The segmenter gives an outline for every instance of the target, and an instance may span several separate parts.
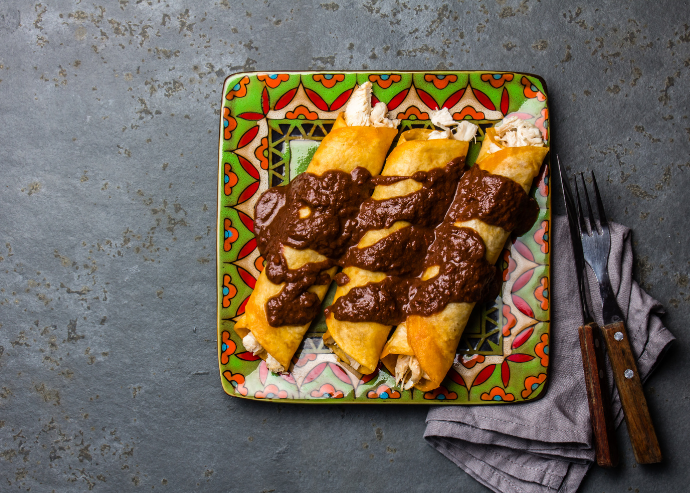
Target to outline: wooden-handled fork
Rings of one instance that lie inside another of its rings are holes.
[[[614,467],[618,464],[619,458],[611,409],[611,402],[606,381],[606,370],[604,352],[604,343],[601,337],[601,332],[592,315],[587,302],[588,287],[585,270],[585,259],[579,237],[577,213],[566,175],[560,165],[560,161],[557,157],[570,232],[575,261],[578,286],[582,310],[583,326],[578,328],[583,364],[584,374],[596,455],[597,464],[603,467]]]
[[[636,461],[641,464],[656,463],[662,461],[662,455],[644,394],[639,373],[624,323],[624,317],[617,303],[608,274],[608,258],[611,241],[609,226],[594,174],[591,173],[599,224],[595,220],[593,211],[583,174],[581,179],[588,210],[588,219],[584,215],[576,182],[576,190],[578,225],[584,258],[591,267],[597,277],[602,301],[602,316],[604,325],[601,329],[605,340],[616,384],[619,392],[627,426]]]

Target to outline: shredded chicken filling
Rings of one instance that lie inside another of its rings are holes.
[[[244,347],[249,351],[265,360],[269,370],[275,373],[285,372],[285,368],[272,356],[266,351],[250,331],[242,340]]]
[[[395,368],[396,384],[405,390],[409,390],[423,379],[431,380],[430,379],[429,375],[423,371],[419,362],[415,356],[405,355],[398,355]]]
[[[399,120],[393,118],[389,118],[387,107],[385,103],[379,101],[372,109],[371,102],[371,90],[372,86],[370,82],[365,82],[354,91],[344,111],[345,121],[348,126],[368,126],[396,128],[399,124]]]
[[[474,138],[479,127],[466,120],[455,121],[447,108],[443,108],[437,111],[432,111],[430,120],[434,126],[441,128],[441,130],[435,130],[429,135],[428,140],[445,139],[453,139],[468,142]],[[456,127],[453,129],[450,127]]]
[[[511,116],[503,120],[499,125],[495,126],[496,132],[496,141],[506,147],[544,146],[541,132],[533,123],[523,120],[516,116]],[[490,149],[491,152],[496,152],[502,148],[492,142]]]
[[[329,337],[330,338],[324,340],[324,342],[333,352],[338,357],[340,361],[349,365],[353,370],[358,371],[361,366],[357,361],[352,358],[340,348],[333,338]]]

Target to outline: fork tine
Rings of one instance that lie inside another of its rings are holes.
[[[608,227],[608,222],[606,216],[605,211],[598,188],[597,184],[593,170],[592,169],[591,174],[593,182],[595,195],[599,218],[602,228]]]
[[[584,175],[581,171],[580,175],[583,186],[585,198],[587,205],[589,216],[590,225],[592,233],[598,233],[598,231],[595,220],[593,212],[593,208],[590,200],[588,194],[586,183],[584,179]]]
[[[577,208],[576,210],[578,226],[580,235],[585,234],[589,234],[584,218],[584,214],[580,200],[579,189],[576,177],[575,175],[574,179],[576,199],[577,201]]]

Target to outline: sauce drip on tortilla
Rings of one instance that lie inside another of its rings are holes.
[[[270,188],[262,194],[255,207],[254,229],[260,254],[264,257],[267,277],[274,284],[286,283],[279,294],[268,300],[266,308],[268,322],[271,326],[302,325],[309,322],[317,315],[320,308],[320,301],[317,295],[308,289],[314,285],[327,285],[332,281],[327,272],[343,254],[357,232],[357,216],[361,203],[370,196],[372,187],[370,174],[365,168],[357,168],[350,174],[339,171],[329,171],[319,176],[305,171],[287,185]],[[282,249],[286,246],[299,250],[311,249],[326,257],[324,261],[308,263],[298,269],[289,269]]]

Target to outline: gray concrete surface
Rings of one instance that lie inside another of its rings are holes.
[[[689,396],[687,344],[690,322],[688,202],[690,186],[690,123],[689,119],[690,9],[687,2],[501,0],[419,3],[414,1],[218,2],[139,0],[30,2],[5,0],[0,5],[0,491],[124,491],[135,490],[261,492],[334,491],[399,492],[486,491],[422,440],[426,407],[312,407],[246,402],[227,397],[220,388],[215,351],[215,224],[217,133],[223,77],[240,70],[319,69],[497,69],[535,72],[546,77],[550,92],[555,147],[573,171],[596,169],[605,190],[610,216],[634,228],[638,280],[669,309],[665,321],[680,341],[645,387],[667,462],[653,467],[636,466],[624,428],[617,431],[624,459],[613,472],[595,468],[584,482],[581,492],[685,491],[689,482]]]

